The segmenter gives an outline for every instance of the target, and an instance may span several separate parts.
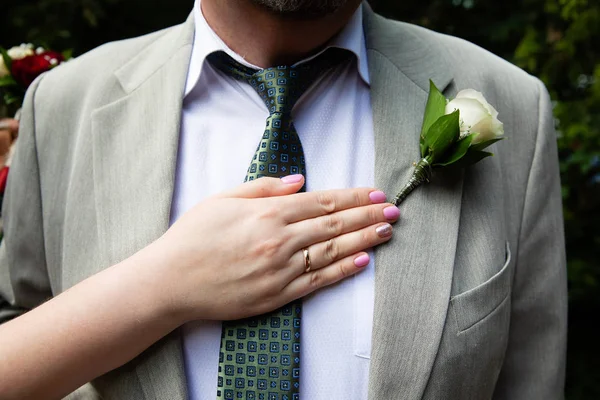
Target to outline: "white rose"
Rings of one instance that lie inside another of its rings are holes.
[[[6,65],[5,65],[3,57],[0,57],[0,78],[2,78],[9,75],[10,73],[8,70]]]
[[[18,60],[34,54],[34,52],[33,45],[29,44],[21,44],[20,46],[16,46],[8,50],[7,52],[10,58],[14,60]]]
[[[478,133],[473,139],[472,144],[475,144],[502,137],[504,133],[503,123],[498,120],[498,113],[487,101],[481,93],[472,89],[467,89],[459,92],[454,100],[450,101],[446,107],[446,114],[450,114],[456,110],[460,110],[460,132],[461,138],[472,133]]]

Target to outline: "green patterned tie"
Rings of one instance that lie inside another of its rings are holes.
[[[217,399],[233,400],[237,399],[252,400],[299,400],[301,300],[296,301],[268,314],[244,320],[223,322],[219,363]],[[283,66],[256,71],[237,62],[223,52],[211,53],[208,58],[212,65],[236,79],[249,83],[263,99],[270,113],[264,133],[249,167],[245,181],[267,176],[278,177],[294,174],[306,174],[304,155],[300,140],[292,121],[291,111],[299,98],[320,75],[349,58],[350,52],[332,47],[314,59],[294,67]]]

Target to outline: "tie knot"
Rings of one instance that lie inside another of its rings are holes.
[[[222,51],[211,53],[208,57],[211,64],[221,71],[239,80],[249,83],[263,99],[270,113],[290,114],[295,104],[302,95],[318,78],[333,67],[349,59],[351,53],[347,50],[336,48],[329,48],[318,56],[304,63],[294,66],[280,66],[257,70],[245,66],[238,62]]]

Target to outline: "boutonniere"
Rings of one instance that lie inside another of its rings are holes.
[[[503,138],[504,131],[503,124],[498,119],[498,112],[491,106],[480,92],[470,89],[460,91],[454,99],[449,101],[430,80],[430,90],[426,106],[420,137],[420,146],[421,160],[415,163],[413,173],[409,181],[395,198],[394,203],[397,207],[411,192],[422,184],[429,182],[434,170],[450,166],[465,167],[476,163],[494,154],[482,150]]]

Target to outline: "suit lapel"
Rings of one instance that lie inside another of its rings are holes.
[[[125,259],[157,239],[168,229],[175,174],[183,94],[192,46],[194,27],[192,17],[186,23],[170,30],[151,44],[115,73],[120,84],[126,95],[114,102],[95,111],[92,116],[94,182],[98,223],[98,232],[105,266],[113,265]],[[140,381],[144,397],[148,399],[186,399],[186,393],[179,333],[175,332],[152,347],[134,361],[136,373],[129,369],[123,372]],[[130,393],[130,398],[139,398],[141,393]]]
[[[164,35],[115,73],[126,95],[92,114],[94,180],[99,236],[106,266],[118,263],[161,236],[168,228],[175,173],[182,101],[193,36],[193,18]],[[403,214],[392,242],[376,251],[375,312],[369,398],[417,399],[422,397],[439,345],[449,300],[461,202],[462,180],[453,176],[438,174],[434,183],[418,189],[400,206]],[[372,86],[372,101],[375,135],[376,185],[391,196],[405,183],[411,173],[411,163],[419,158],[418,137],[430,77],[441,88],[447,87],[452,78],[443,71],[433,43],[423,43],[399,25],[392,25],[365,6],[365,29]],[[140,381],[143,393],[131,393],[131,398],[141,395],[148,399],[183,400],[187,397],[179,334],[174,332],[135,360],[135,378]]]
[[[370,399],[420,399],[423,395],[438,349],[445,321],[450,293],[458,230],[462,193],[462,178],[450,174],[437,173],[432,183],[416,190],[400,207],[402,214],[392,241],[376,250],[375,307],[369,393]],[[391,197],[407,182],[412,171],[412,163],[419,158],[419,134],[427,95],[428,81],[431,77],[441,90],[449,85],[451,77],[444,69],[443,62],[433,43],[426,43],[414,34],[417,28],[391,23],[373,14],[367,6],[365,13],[365,30],[368,52],[375,137],[375,184]]]

